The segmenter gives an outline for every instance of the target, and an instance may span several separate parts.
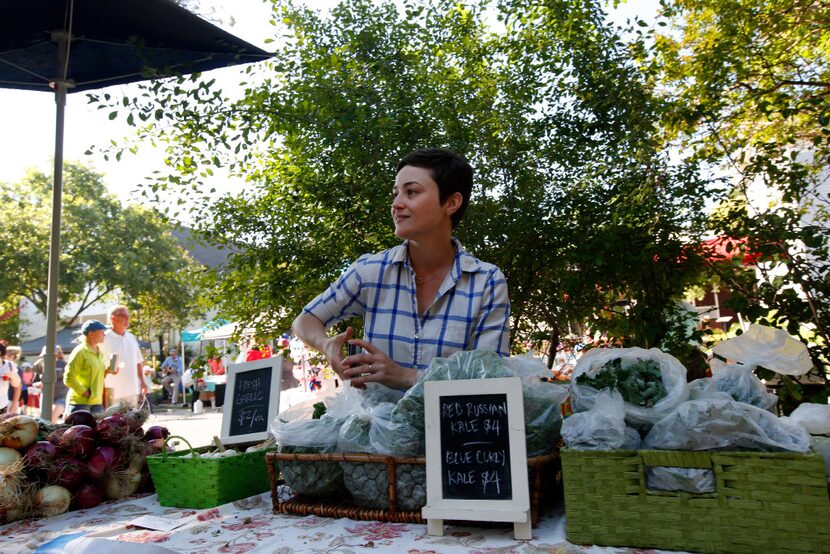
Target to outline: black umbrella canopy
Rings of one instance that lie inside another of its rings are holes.
[[[0,87],[48,91],[50,82],[61,78],[69,81],[69,93],[143,80],[160,75],[189,73],[266,59],[270,54],[226,32],[169,0],[3,0],[0,4]],[[68,61],[61,61],[61,41],[69,33]]]
[[[57,290],[59,269],[63,158],[64,112],[67,93],[139,81],[155,77],[205,71],[210,69],[266,59],[269,54],[203,20],[170,0],[0,0],[0,87],[39,91],[54,90],[56,103],[56,120],[52,219],[48,276],[46,351],[43,378],[42,418],[50,420],[55,378],[54,346],[57,333]]]

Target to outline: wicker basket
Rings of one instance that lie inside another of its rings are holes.
[[[561,453],[566,513],[567,538],[572,543],[685,550],[713,553],[766,552],[830,552],[830,502],[822,457],[814,454],[738,452],[642,451],[579,451],[563,449]],[[646,466],[662,466],[712,469],[715,475],[715,493],[701,494],[650,491],[646,488],[644,470]]]
[[[165,452],[147,457],[148,467],[158,495],[159,503],[164,506],[171,506],[183,508],[210,508],[267,491],[270,485],[265,462],[266,450],[238,454],[222,458],[182,457],[190,453],[200,453],[212,450],[210,446],[194,449],[186,439],[178,436],[169,436],[164,444],[173,439],[180,439],[188,445],[189,449],[173,453]]]
[[[420,509],[402,510],[398,506],[412,504],[399,498],[398,486],[404,473],[411,475],[425,474],[425,457],[403,457],[358,453],[328,453],[306,454],[269,452],[265,457],[271,481],[273,512],[340,518],[344,517],[357,520],[380,521],[402,523],[424,523]],[[365,464],[369,473],[386,476],[382,483],[388,487],[388,498],[384,503],[385,508],[374,508],[360,507],[352,501],[325,500],[304,498],[298,495],[293,495],[286,499],[280,497],[279,463],[300,463]],[[545,485],[550,486],[559,482],[558,449],[549,454],[528,458],[532,524],[537,522],[541,496]],[[419,466],[423,469],[423,473],[413,470]]]

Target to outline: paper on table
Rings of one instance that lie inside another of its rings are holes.
[[[139,527],[153,530],[169,532],[189,522],[192,518],[169,519],[168,518],[150,515],[144,515],[128,522],[126,526]]]

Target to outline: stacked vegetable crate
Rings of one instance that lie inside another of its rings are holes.
[[[567,539],[573,543],[688,550],[711,553],[769,552],[830,552],[830,503],[823,461],[821,455],[784,453],[688,451],[584,451],[561,449],[565,499]],[[715,472],[716,492],[707,494],[647,490],[644,473],[646,466],[707,468]]]

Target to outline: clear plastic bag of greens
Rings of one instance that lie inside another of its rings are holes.
[[[303,419],[302,414],[311,417],[307,406],[300,407],[295,410],[288,410],[279,416],[272,425],[271,430],[279,446],[279,453],[293,453],[302,454],[335,452],[341,427],[351,414],[361,410],[362,396],[356,389],[346,385],[341,393],[329,397],[324,400],[326,411],[319,419]],[[337,499],[347,495],[340,466],[337,462],[317,461],[283,461],[279,464],[283,478],[288,486],[297,493],[305,497]]]
[[[567,387],[542,381],[540,377],[550,377],[550,372],[540,359],[528,356],[503,358],[492,351],[459,351],[447,358],[435,358],[427,369],[392,410],[389,420],[400,446],[398,453],[424,455],[424,381],[435,381],[519,377],[522,382],[525,418],[527,450],[528,456],[542,455],[553,449],[558,441],[561,424],[561,405],[569,395]]]
[[[712,493],[716,491],[714,470],[701,468],[669,467],[661,466],[646,466],[645,470],[646,484],[647,488],[653,490],[676,492],[680,491],[698,494],[705,493]]]
[[[394,404],[386,402],[375,406],[367,407],[347,419],[341,428],[338,443],[338,450],[345,452],[363,452],[373,454],[396,455],[408,454],[398,438],[399,426],[391,421],[391,414]],[[363,508],[384,509],[389,508],[389,482],[386,465],[378,462],[340,462],[345,485],[355,503]],[[426,499],[426,481],[425,466],[421,464],[396,464],[396,487],[398,508],[404,510],[417,510],[424,506]]]
[[[722,450],[775,452],[780,451],[808,452],[811,442],[809,434],[801,427],[760,408],[734,400],[712,399],[700,399],[683,403],[677,409],[654,425],[643,441],[643,449],[683,450]]]
[[[689,397],[689,389],[686,379],[686,369],[678,359],[655,348],[647,349],[636,348],[596,348],[588,351],[579,359],[573,373],[571,398],[574,410],[578,412],[588,410],[594,406],[599,391],[607,387],[619,392],[623,395],[626,421],[636,427],[646,428],[658,421]]]
[[[766,387],[748,366],[728,365],[718,360],[713,360],[711,365],[713,374],[712,378],[708,380],[700,398],[715,397],[714,393],[725,393],[734,400],[755,406],[775,414],[778,399],[776,395],[767,391]]]
[[[567,447],[577,450],[619,450],[627,442],[624,403],[620,392],[604,389],[596,395],[594,405],[590,410],[576,413],[565,419],[561,430],[563,439]]]

